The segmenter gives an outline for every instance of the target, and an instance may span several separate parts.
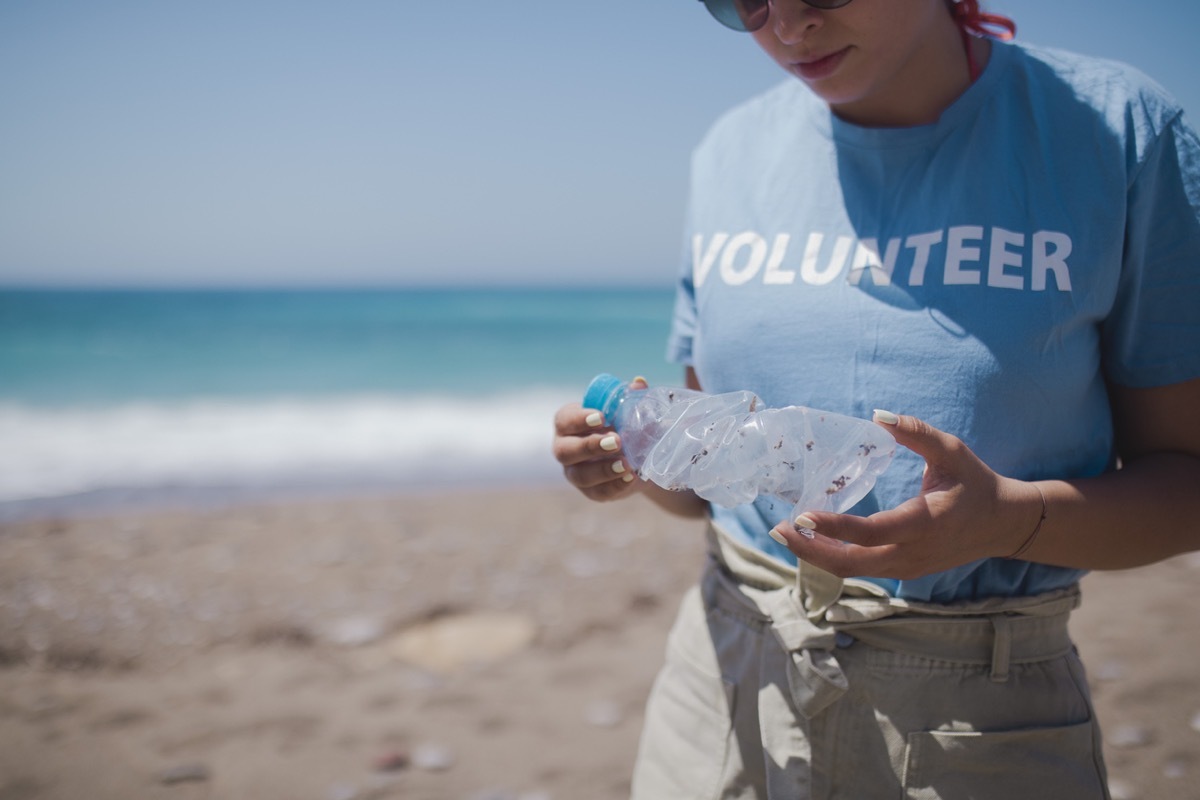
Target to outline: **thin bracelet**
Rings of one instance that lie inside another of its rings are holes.
[[[1032,532],[1016,552],[1007,557],[1010,559],[1017,559],[1022,555],[1031,547],[1038,535],[1047,516],[1047,502],[1043,492],[1036,483],[1031,483],[1038,492],[1041,498],[1042,508],[1040,519]]]

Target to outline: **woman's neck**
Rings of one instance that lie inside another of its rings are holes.
[[[832,106],[833,112],[843,120],[864,127],[913,127],[936,123],[940,117],[971,85],[975,76],[983,71],[991,55],[991,40],[963,33],[957,25],[948,19],[949,26],[915,58],[906,73],[891,77],[893,85],[885,92],[879,92],[869,101],[854,102]],[[970,67],[974,63],[975,75]]]

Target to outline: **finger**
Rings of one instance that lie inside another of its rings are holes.
[[[563,473],[571,484],[581,489],[589,489],[609,483],[632,483],[636,475],[621,458],[588,461],[578,464],[571,464],[563,466]]]
[[[603,415],[599,411],[582,408],[577,402],[560,407],[554,417],[555,434],[552,444],[552,453],[558,462],[565,465],[576,464],[605,454],[612,455],[619,449],[619,438],[614,438],[604,423]]]
[[[630,482],[618,481],[612,481],[592,487],[579,489],[585,496],[594,501],[607,501],[620,499],[636,492],[639,482],[635,480]]]
[[[555,436],[552,445],[552,451],[556,460],[565,466],[578,464],[597,459],[611,459],[620,455],[621,445],[620,437],[613,432],[602,431],[585,436]]]
[[[786,546],[800,559],[842,578],[867,576],[890,577],[896,572],[897,546],[891,544],[869,547],[847,542],[815,532],[808,534],[785,522],[770,531],[772,537]]]
[[[933,514],[925,497],[912,498],[893,509],[878,512],[866,517],[828,512],[805,512],[796,516],[792,525],[802,536],[806,532],[818,532],[827,537],[867,547],[874,547],[908,542],[921,533],[930,529],[933,523]]]
[[[615,433],[598,433],[586,437],[570,436],[561,436],[554,439],[552,447],[553,455],[558,462],[566,466],[579,464],[599,458],[610,458],[620,454],[620,439]]]
[[[579,435],[589,433],[606,428],[604,417],[600,411],[593,409],[585,409],[578,403],[571,403],[558,409],[555,415],[554,422],[556,435]]]
[[[898,415],[882,409],[875,409],[873,420],[892,433],[897,442],[921,456],[927,463],[937,465],[961,458],[965,452],[969,452],[963,442],[958,438],[942,431],[916,417],[905,415]]]

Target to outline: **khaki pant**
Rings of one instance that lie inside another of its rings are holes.
[[[1108,797],[1100,736],[1082,666],[1067,634],[1068,615],[1079,601],[1078,588],[1030,598],[1000,599],[951,606],[911,603],[890,598],[866,581],[842,581],[802,563],[799,573],[713,530],[711,559],[700,585],[687,594],[668,642],[666,661],[650,696],[633,784],[635,800],[730,798],[809,799],[934,798],[1086,800]]]

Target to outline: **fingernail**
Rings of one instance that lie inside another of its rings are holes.
[[[899,421],[899,417],[895,414],[889,411],[881,409],[874,409],[873,420],[877,422],[889,425],[896,425]]]
[[[781,532],[774,528],[771,528],[768,532],[771,537],[777,542],[785,547],[788,546],[788,541]]]
[[[602,413],[597,410],[586,417],[585,421],[588,426],[594,427],[598,427],[602,425],[604,421],[604,417]]]
[[[632,482],[636,478],[632,473],[628,473],[622,476],[622,480],[626,483]]]
[[[815,530],[816,526],[815,521],[805,514],[801,514],[795,518],[794,523],[797,529],[802,533],[806,530],[810,533]]]
[[[631,383],[640,382],[648,385],[648,381],[644,377],[639,375],[639,376],[634,377]]]
[[[625,465],[620,461],[615,461],[611,466],[612,472],[620,474],[626,471]]]
[[[610,435],[605,437],[600,441],[600,445],[603,450],[610,451],[616,451],[619,447],[618,441],[616,435]]]

